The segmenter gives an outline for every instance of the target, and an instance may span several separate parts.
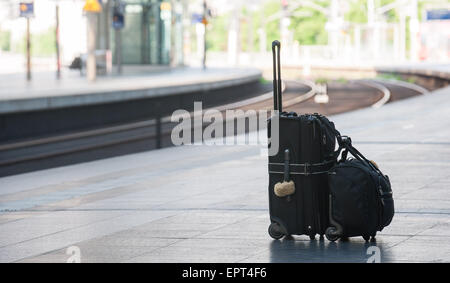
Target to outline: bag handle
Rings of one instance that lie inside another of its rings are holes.
[[[344,148],[341,160],[345,160],[349,151],[356,159],[357,159],[364,163],[384,177],[384,176],[380,169],[373,165],[373,163],[371,162],[354,147],[352,145],[352,141],[350,137],[346,136],[342,136],[339,131],[332,127],[328,121],[319,117],[320,121],[332,132],[333,132],[338,142],[339,147],[334,154],[336,159]]]
[[[272,42],[273,67],[273,80],[274,110],[278,110],[281,114],[282,110],[282,97],[281,76],[281,72],[280,53],[281,43],[277,40],[276,40]]]
[[[349,152],[358,160],[364,163],[378,173],[378,179],[382,178],[389,183],[390,183],[387,177],[381,171],[381,170],[370,161],[363,156],[356,148],[352,146],[350,137],[346,137],[344,140],[345,145],[344,146],[345,150],[343,153],[342,157],[346,159],[347,152]],[[381,185],[377,190],[380,195],[381,199],[381,202],[383,206],[385,205],[383,197],[387,196],[392,196],[392,191],[389,185],[388,190],[389,191],[383,191]]]
[[[346,136],[343,136],[344,139],[342,139],[343,144],[342,146],[345,150],[342,155],[342,159],[346,159],[347,156],[347,152],[350,152],[355,158],[364,163],[375,171],[381,176],[385,178],[384,174],[381,171],[381,170],[370,161],[360,152],[352,145],[351,138]]]

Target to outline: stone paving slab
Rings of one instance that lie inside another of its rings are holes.
[[[391,224],[378,235],[376,243],[365,243],[361,237],[334,243],[316,240],[311,242],[307,236],[297,236],[279,241],[272,240],[268,235],[267,158],[257,146],[188,146],[169,148],[36,172],[0,178],[0,230],[0,262],[66,262],[69,257],[66,253],[68,246],[80,247],[82,262],[366,262],[369,257],[368,248],[374,245],[380,249],[382,262],[450,262],[450,134],[450,112],[448,108],[450,100],[450,87],[427,95],[389,104],[379,109],[364,109],[331,117],[341,132],[350,135],[355,146],[369,158],[375,160],[392,181],[396,210],[396,214]]]

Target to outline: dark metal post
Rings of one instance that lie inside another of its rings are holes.
[[[154,111],[156,118],[156,129],[155,127],[156,133],[156,148],[158,149],[162,147],[162,119],[163,113],[161,109],[162,106],[160,101],[155,101],[154,108],[155,106]]]
[[[157,115],[156,120],[156,148],[158,149],[162,147],[162,134],[161,119],[161,115]]]
[[[115,29],[115,39],[116,55],[117,73],[120,74],[122,73],[122,45],[121,30],[119,29]]]
[[[124,14],[124,4],[119,0],[115,0],[114,3],[113,22],[115,33],[115,59],[117,67],[117,73],[120,74],[122,73],[122,34],[121,29],[122,31],[123,26],[118,25],[114,25],[114,20],[118,21],[120,19],[115,19],[115,17],[120,17],[120,14],[123,18]]]
[[[56,75],[59,80],[61,76],[61,68],[60,49],[60,31],[59,12],[59,6],[57,3],[56,8],[56,24],[55,39],[56,49],[56,53],[57,59],[56,57],[57,69],[57,73]]]
[[[207,29],[207,15],[208,13],[207,8],[208,10],[206,0],[204,0],[203,3],[204,12],[203,15],[204,33],[204,42],[203,59],[202,61],[203,69],[206,69],[206,62],[207,44],[207,35],[206,37]]]
[[[27,17],[27,25],[26,40],[27,66],[27,80],[30,81],[31,79],[31,47],[30,28],[30,18]]]

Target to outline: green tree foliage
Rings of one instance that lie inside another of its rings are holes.
[[[225,14],[217,17],[212,18],[208,26],[207,35],[207,42],[208,50],[213,51],[224,51],[227,49],[228,33],[229,15]]]
[[[280,20],[278,19],[273,21],[267,22],[263,25],[265,29],[267,39],[267,43],[266,50],[271,50],[271,43],[273,39],[279,39],[280,37]],[[263,7],[263,12],[262,14],[264,18],[263,21],[272,15],[277,13],[280,12],[281,8],[280,1],[269,1],[271,2],[266,2],[264,6]]]
[[[294,35],[294,40],[298,41],[301,45],[319,45],[326,44],[328,39],[327,30],[326,32],[325,26],[327,19],[325,15],[318,11],[308,7],[302,7],[295,10],[294,14],[296,13],[301,14],[306,16],[294,17],[296,16],[291,17],[291,23],[289,28],[293,31]]]
[[[280,2],[277,0],[271,0],[263,3],[261,9],[256,11],[249,11],[244,4],[239,16],[240,20],[240,33],[241,51],[258,51],[260,40],[258,32],[259,27],[265,30],[268,39],[267,50],[271,48],[271,43],[270,39],[279,38],[280,36],[280,23],[279,19],[274,20],[266,23],[265,19],[274,14],[280,12]],[[210,24],[208,28],[207,42],[209,51],[227,51],[228,31],[232,15],[229,13],[223,15],[217,16],[210,19]]]
[[[367,23],[368,19],[368,11],[367,0],[350,0],[350,6],[349,10],[344,17],[346,21],[354,23]],[[393,22],[398,20],[397,13],[396,15],[395,8],[387,12],[383,15],[384,19],[388,22]],[[373,2],[375,3],[375,9],[392,3],[397,0],[377,0]]]
[[[357,23],[366,23],[368,18],[367,13],[367,0],[354,0],[352,1],[351,1],[349,10],[344,17],[345,20],[350,22]]]
[[[41,33],[31,35],[31,48],[32,56],[50,56],[56,54],[55,35],[55,28],[51,28],[46,31]],[[26,53],[26,39],[25,37],[19,42],[14,42],[12,48],[14,52]]]
[[[258,29],[263,28],[266,34],[267,40],[266,50],[270,50],[271,46],[271,41],[280,37],[280,18],[273,18],[272,16],[277,14],[282,10],[281,0],[263,0],[259,9],[255,11],[249,11],[244,3],[240,14],[240,39],[242,51],[258,51],[260,39]],[[293,34],[295,40],[304,45],[318,45],[327,44],[328,36],[325,26],[328,19],[324,14],[306,5],[302,5],[291,12],[291,23],[289,27]],[[232,14],[226,14],[214,18],[210,20],[211,25],[208,34],[208,46],[209,50],[218,51],[226,51],[227,47],[228,33],[229,26]],[[344,0],[349,7],[344,16],[344,20],[349,23],[365,24],[368,20],[367,0]],[[389,23],[398,22],[399,18],[396,9],[392,9],[382,15],[381,19]],[[375,0],[374,3],[376,8],[378,8],[392,3],[396,0]],[[325,8],[329,8],[331,0],[313,0],[314,4],[319,5]],[[419,16],[421,16],[421,11],[425,3],[429,3],[435,0],[419,0]],[[290,8],[302,2],[300,1],[287,1]],[[407,32],[406,37],[410,36]]]
[[[52,55],[56,53],[55,38],[55,30],[54,28],[50,28],[50,29],[33,37],[33,54],[39,56],[47,56]]]
[[[11,35],[10,31],[4,31],[0,30],[0,50],[5,51],[10,51],[10,45]]]
[[[387,22],[393,22],[398,21],[398,16],[395,9],[391,9],[393,10],[390,10],[384,14],[384,17]],[[379,6],[376,7],[381,7],[391,3],[396,1],[394,0],[379,0]]]
[[[240,28],[241,29],[240,36],[241,50],[245,52],[252,51],[254,47],[254,41],[251,42],[251,39],[255,37],[256,34],[254,29],[253,28],[253,24],[254,19],[252,14],[244,5],[244,7],[241,13]]]

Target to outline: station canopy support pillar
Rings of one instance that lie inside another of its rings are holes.
[[[86,68],[88,81],[92,82],[96,80],[96,56],[95,52],[96,48],[96,39],[98,15],[101,12],[102,8],[98,0],[86,0],[86,2],[83,10],[86,12],[87,18],[87,64]]]
[[[97,14],[92,12],[87,12],[88,25],[87,40],[87,57],[86,68],[88,81],[92,82],[96,80],[96,58],[95,54],[96,44],[96,36],[97,18]]]

